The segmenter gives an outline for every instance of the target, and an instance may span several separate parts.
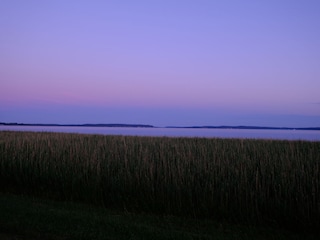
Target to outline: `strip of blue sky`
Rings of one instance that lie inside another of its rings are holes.
[[[320,83],[320,31],[320,1],[127,1],[27,1],[11,0],[0,2],[0,121],[20,122],[93,123],[107,122],[140,123],[159,125],[240,125],[295,126],[299,127],[319,125],[320,115],[319,95]]]

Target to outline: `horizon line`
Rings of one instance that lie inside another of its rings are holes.
[[[213,129],[254,129],[277,130],[320,130],[320,127],[276,127],[264,126],[244,125],[204,125],[182,126],[176,126],[172,125],[164,126],[156,126],[148,124],[135,124],[113,123],[99,123],[69,124],[46,123],[25,123],[9,122],[11,123],[5,122],[0,122],[0,125],[5,126],[51,126],[64,127],[62,126],[69,127],[130,127],[153,128],[184,128]]]

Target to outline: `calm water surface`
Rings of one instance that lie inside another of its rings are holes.
[[[306,130],[273,130],[239,129],[199,129],[165,128],[150,128],[110,127],[64,127],[60,126],[56,127],[40,126],[0,126],[0,130],[21,131],[35,131],[58,132],[79,133],[92,134],[115,135],[145,136],[158,136],[181,137],[197,137],[220,138],[240,138],[263,139],[276,139],[301,140],[320,141],[320,131]]]

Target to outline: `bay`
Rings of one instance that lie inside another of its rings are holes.
[[[97,127],[67,126],[8,126],[0,125],[0,131],[22,131],[45,132],[59,132],[72,133],[91,134],[114,135],[139,136],[155,136],[160,137],[164,136],[169,137],[195,137],[218,138],[264,139],[300,140],[316,141],[320,141],[320,131],[314,130],[287,130],[253,129],[209,129],[201,128],[203,129],[195,128],[158,128],[122,127]]]

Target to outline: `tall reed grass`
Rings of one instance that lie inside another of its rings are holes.
[[[1,131],[0,136],[0,191],[6,191],[74,201],[80,201],[133,211],[200,217],[237,221],[271,223],[293,226],[297,225],[315,228],[320,227],[320,142],[265,140],[186,138],[110,136],[55,133],[13,132]]]

